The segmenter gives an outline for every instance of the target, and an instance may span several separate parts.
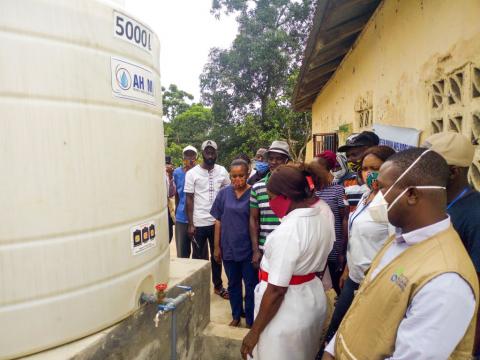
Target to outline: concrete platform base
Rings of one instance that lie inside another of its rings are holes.
[[[211,270],[210,263],[202,260],[178,259],[172,251],[167,297],[175,297],[180,291],[174,287],[180,284],[192,286],[196,296],[177,307],[177,343],[176,354],[178,360],[240,360],[240,348],[243,338],[248,331],[245,327],[244,319],[242,319],[242,327],[236,328],[228,326],[231,319],[231,311],[229,302],[214,294],[211,285]],[[156,313],[156,305],[145,305],[123,321],[109,328],[90,336],[68,344],[24,358],[29,360],[171,360],[170,344],[171,338],[171,313],[162,317],[158,328],[155,328],[153,320]],[[224,286],[227,287],[227,279],[223,276]]]
[[[103,331],[78,341],[30,356],[24,359],[33,360],[64,360],[68,359],[77,360],[166,360],[171,358],[170,346],[171,336],[171,312],[165,315],[160,319],[159,327],[155,328],[153,320],[156,313],[156,305],[145,305],[123,321]],[[203,336],[203,331],[208,325],[210,318],[210,263],[202,260],[178,259],[171,259],[168,297],[176,297],[180,291],[174,287],[179,284],[192,286],[196,296],[182,304],[176,309],[177,321],[177,360],[200,360],[199,352],[203,347],[201,343]]]

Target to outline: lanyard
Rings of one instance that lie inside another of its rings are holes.
[[[358,212],[357,214],[358,206],[357,208],[353,214],[352,213],[351,218],[349,221],[349,225],[348,227],[349,233],[351,233],[351,229],[353,225],[354,220],[366,209],[367,209],[370,203],[371,202],[369,202],[362,207]]]
[[[469,187],[466,187],[453,201],[448,204],[447,209],[448,210],[458,201],[466,194],[469,189]]]

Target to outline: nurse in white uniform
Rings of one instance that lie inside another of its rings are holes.
[[[327,302],[321,281],[314,273],[324,271],[328,255],[333,246],[334,230],[332,223],[315,204],[318,200],[314,195],[310,170],[287,165],[280,167],[273,172],[267,186],[271,208],[282,221],[279,227],[267,237],[260,272],[260,281],[255,290],[255,319],[251,329],[242,342],[241,352],[244,360],[250,355],[256,360],[297,360],[314,359],[319,348],[321,332],[327,309]]]

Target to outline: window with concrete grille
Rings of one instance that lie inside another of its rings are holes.
[[[431,127],[431,133],[438,133],[446,131],[452,131],[464,134],[467,137],[476,145],[476,154],[469,173],[470,182],[474,185],[477,190],[480,190],[480,146],[478,146],[480,137],[480,65],[471,63],[433,80],[429,85],[429,99],[431,117],[430,121]]]
[[[464,77],[463,72],[459,72],[448,76],[448,86],[447,91],[448,105],[458,104],[462,103],[464,83]]]
[[[358,115],[359,127],[362,128],[368,127],[372,125],[372,113],[371,109],[368,109],[358,112]]]
[[[368,92],[363,96],[357,97],[354,107],[356,119],[359,128],[362,129],[371,127],[373,124],[373,115],[372,96],[372,92]]]
[[[480,96],[480,68],[478,67],[473,67],[472,74],[472,98],[479,98]]]
[[[432,106],[434,109],[438,109],[442,108],[443,104],[443,99],[445,90],[444,89],[445,85],[444,80],[439,80],[439,81],[432,83]]]
[[[443,119],[439,118],[441,119],[436,119],[432,120],[431,124],[432,126],[432,133],[438,133],[443,132]]]
[[[462,123],[463,117],[460,115],[456,115],[458,116],[453,116],[449,118],[449,130],[452,131],[460,133],[462,133]]]

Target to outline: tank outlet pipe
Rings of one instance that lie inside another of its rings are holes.
[[[154,319],[155,327],[157,327],[161,316],[169,312],[172,312],[171,325],[171,360],[176,360],[177,334],[176,308],[181,304],[194,296],[194,292],[192,291],[192,287],[188,286],[178,285],[177,288],[184,290],[184,292],[174,298],[165,298],[163,303],[158,305],[158,310],[156,314]]]
[[[140,305],[147,304],[157,304],[157,297],[155,296],[157,295],[144,293],[142,292],[139,299]]]
[[[165,291],[167,288],[167,284],[165,283],[160,283],[155,286],[156,292],[155,294],[150,294],[142,292],[139,301],[140,305],[149,304],[160,304],[166,301],[165,296],[166,298],[166,294]]]

